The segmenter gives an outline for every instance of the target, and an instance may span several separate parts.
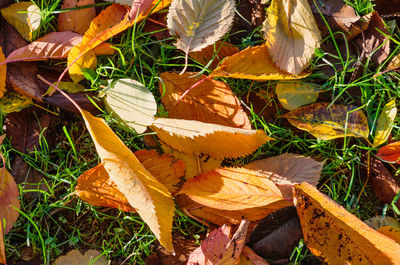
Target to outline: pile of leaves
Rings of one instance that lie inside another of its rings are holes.
[[[396,71],[400,66],[399,55],[389,57],[391,46],[390,29],[384,19],[399,16],[398,1],[377,1],[375,10],[361,17],[341,0],[329,1],[298,0],[246,1],[242,8],[233,0],[139,0],[111,3],[97,11],[95,0],[64,0],[58,16],[57,29],[37,38],[43,17],[40,8],[32,2],[1,3],[0,36],[0,110],[5,118],[5,132],[14,149],[20,154],[34,151],[55,124],[53,116],[73,112],[83,121],[97,152],[96,165],[77,177],[74,196],[94,206],[113,208],[139,215],[159,242],[158,254],[147,259],[148,264],[270,264],[286,263],[302,238],[311,253],[328,264],[400,264],[400,224],[372,228],[319,190],[325,183],[320,182],[325,158],[288,153],[261,159],[249,158],[264,148],[285,141],[270,133],[274,122],[265,122],[262,127],[254,121],[256,101],[248,98],[246,104],[232,91],[228,82],[232,79],[252,80],[252,84],[267,81],[275,90],[271,97],[277,97],[280,105],[265,118],[287,120],[286,126],[299,134],[306,130],[305,138],[319,138],[318,143],[343,138],[343,153],[348,148],[346,143],[358,138],[366,143],[364,150],[365,171],[376,196],[400,215],[396,204],[400,195],[397,181],[382,162],[400,163],[400,143],[390,140],[397,113],[395,98],[390,100],[383,106],[373,109],[369,93],[364,93],[352,102],[343,100],[343,94],[356,92],[339,90],[327,81],[339,79],[356,87],[361,80]],[[129,59],[115,43],[122,40],[127,30],[132,34],[143,25],[157,42],[173,42],[177,56],[167,71],[151,72],[144,61],[137,65],[135,59],[141,48],[132,41]],[[8,234],[17,218],[30,218],[21,210],[18,187],[12,175],[6,169],[7,162],[4,157],[0,184],[0,263],[7,263],[3,235]],[[179,237],[173,238],[173,219],[178,210],[211,230],[196,249],[183,241],[177,256],[173,257]],[[235,44],[235,27],[238,35],[254,28],[263,29],[258,41],[241,50]],[[98,70],[109,56],[120,56],[125,63],[114,67],[113,79],[102,79]],[[67,259],[82,265],[100,253],[71,251],[67,256],[57,259],[55,264],[67,264]],[[151,79],[158,79],[159,91],[152,91],[142,82],[128,77],[132,67],[138,72],[150,72]],[[147,147],[133,152],[121,136],[121,130],[132,136],[143,136]],[[250,7],[247,29],[237,29],[243,26],[234,14]],[[12,172],[29,168],[25,161],[17,156],[13,159]],[[108,126],[111,119],[121,125],[120,130]],[[372,76],[371,71],[386,65],[387,69]],[[50,261],[43,248],[42,262],[46,264]],[[267,104],[260,91],[254,96]],[[397,8],[386,9],[389,2]],[[359,194],[365,193],[366,183]],[[161,30],[152,30],[157,25]]]

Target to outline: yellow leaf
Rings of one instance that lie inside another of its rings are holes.
[[[389,137],[393,127],[394,122],[397,112],[396,103],[394,99],[393,99],[385,105],[378,119],[377,124],[375,136],[372,148],[374,148],[386,142]]]
[[[313,103],[317,101],[319,94],[321,90],[318,85],[313,84],[309,83],[291,82],[282,82],[277,84],[275,90],[278,97],[279,101],[285,109],[289,110],[293,110],[299,107]]]
[[[274,64],[270,58],[266,45],[265,44],[260,46],[250,47],[227,58],[220,65],[220,66],[211,73],[211,77],[224,77],[255,80],[260,81],[274,80],[297,79],[305,78],[310,73],[302,73],[296,76],[285,72],[280,69]]]
[[[397,69],[400,65],[400,54],[399,54],[395,56],[394,56],[390,62],[387,67],[387,70],[393,69]]]
[[[226,83],[212,79],[207,79],[205,75],[195,78],[191,77],[196,73],[185,73],[181,75],[171,72],[164,72],[160,76],[164,82],[160,82],[159,91],[163,94],[162,101],[168,113],[169,118],[192,120],[196,120],[204,122],[247,129],[251,129],[251,125],[247,115],[242,108],[241,104],[237,97],[233,94],[230,88]],[[198,82],[203,79],[205,80],[194,88],[181,99],[180,98],[188,89]]]
[[[90,50],[81,57],[77,59],[75,63],[69,68],[69,74],[71,79],[76,83],[77,83],[84,79],[84,76],[81,71],[82,68],[86,68],[95,69],[97,65],[97,58],[95,54],[92,50]],[[74,53],[78,51],[73,48],[70,51],[69,56],[74,56],[75,54]]]
[[[387,236],[395,241],[399,244],[400,244],[400,229],[396,227],[388,226],[384,226],[380,228],[377,231]]]
[[[258,207],[266,207],[270,204],[276,203],[280,203],[281,208],[292,205],[291,198],[284,198],[280,191],[274,183],[263,175],[255,171],[249,170],[242,168],[220,168],[215,170],[204,173],[186,182],[178,194],[186,194],[194,201],[206,206],[222,210],[240,210]]]
[[[3,97],[6,90],[6,77],[7,69],[6,64],[2,64],[4,65],[0,65],[0,98],[2,98]],[[0,45],[0,63],[4,62],[5,61],[5,57],[2,50],[2,48]]]
[[[124,144],[104,121],[103,119],[94,117],[89,112],[81,111],[82,115],[89,132],[93,139],[97,151],[110,178],[117,186],[120,191],[125,195],[130,205],[135,208],[138,213],[147,224],[160,242],[168,251],[173,252],[172,238],[171,234],[172,230],[172,221],[174,213],[174,202],[172,197],[167,188],[148,172],[136,157]]]
[[[294,191],[295,201],[303,232],[305,243],[314,255],[321,257],[329,264],[400,264],[400,245],[393,240],[382,234],[376,231],[347,211],[341,206],[325,195],[319,192],[318,189],[307,183],[303,183],[300,185],[295,185]]]
[[[151,127],[155,131],[161,140],[174,149],[188,154],[197,156],[204,155],[208,155],[214,158],[233,158],[243,156],[251,153],[266,142],[273,139],[269,137],[261,130],[248,130],[190,120],[157,118]]]
[[[337,105],[333,105],[328,109],[329,103],[323,102],[325,103],[317,103],[302,107],[288,113],[282,116],[283,118],[287,118],[292,125],[300,129],[307,131],[317,138],[324,140],[329,140],[342,137],[348,137],[352,136],[357,137],[361,137],[367,139],[369,134],[369,129],[367,119],[362,111],[358,110],[355,106]]]
[[[0,112],[2,115],[6,115],[13,112],[18,112],[33,105],[33,103],[32,98],[27,97],[23,95],[13,92],[7,92],[4,97],[0,99]]]
[[[34,31],[39,28],[41,20],[40,8],[31,2],[19,2],[9,6],[5,8],[1,9],[1,13],[5,20],[15,28],[21,35],[24,39],[28,41],[32,41],[32,36]]]
[[[272,59],[277,66],[283,70],[295,75],[300,74],[308,64],[314,53],[315,49],[320,47],[321,39],[321,35],[307,0],[272,0],[267,12],[268,16],[264,26],[265,37],[267,46]]]

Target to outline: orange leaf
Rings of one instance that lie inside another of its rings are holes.
[[[86,8],[72,11],[60,13],[58,17],[58,31],[68,31],[68,30],[83,34],[85,33],[94,17],[96,16],[96,12],[95,7]],[[61,9],[66,9],[95,4],[95,0],[64,0]]]
[[[206,206],[222,210],[241,210],[258,207],[266,207],[271,204],[276,203],[283,207],[292,205],[291,198],[284,198],[280,191],[274,183],[263,175],[255,171],[249,170],[242,168],[220,168],[200,175],[186,182],[178,194],[186,194],[194,201]]]
[[[229,57],[223,61],[221,65],[211,73],[211,77],[227,77],[234,78],[249,79],[261,81],[272,80],[297,79],[305,78],[310,73],[302,73],[296,76],[288,73],[280,69],[274,64],[270,58],[265,44],[260,46],[250,47]]]
[[[400,264],[400,245],[393,240],[382,234],[376,231],[350,213],[344,208],[325,195],[318,191],[319,190],[307,183],[303,183],[300,185],[295,185],[294,192],[297,210],[301,224],[305,242],[314,255],[322,257],[329,264]]]
[[[247,129],[251,129],[251,125],[246,113],[243,110],[239,101],[226,83],[212,79],[204,79],[208,78],[204,74],[198,78],[189,78],[196,73],[185,73],[181,75],[170,72],[165,72],[160,75],[163,81],[159,87],[160,93],[163,93],[165,87],[165,93],[161,100],[169,113],[169,118],[173,118],[190,120],[194,120],[211,123]],[[201,79],[206,80],[194,88],[178,102],[183,93]]]
[[[396,227],[390,226],[384,226],[378,229],[377,230],[377,231],[389,237],[394,240],[398,243],[400,244],[400,229]]]
[[[201,50],[201,51],[189,53],[190,57],[204,65],[207,65],[214,55],[214,53],[216,54],[214,59],[210,66],[209,65],[209,69],[215,69],[221,61],[227,57],[235,54],[239,52],[239,49],[226,42],[218,41],[214,44],[216,45],[211,45]]]
[[[248,130],[190,120],[161,118],[157,118],[151,127],[155,131],[160,139],[174,149],[185,153],[198,156],[203,155],[208,155],[214,158],[220,158],[229,157],[234,158],[249,154],[266,142],[273,139],[269,137],[262,130]]]
[[[392,163],[396,163],[400,164],[400,141],[399,141],[387,145],[380,148],[377,153],[376,156],[380,159],[386,162]]]
[[[3,97],[6,90],[6,77],[7,69],[6,64],[2,64],[1,66],[0,64],[0,98],[2,98]],[[2,50],[2,48],[0,45],[0,63],[4,62],[6,60]]]

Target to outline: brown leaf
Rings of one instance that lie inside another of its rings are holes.
[[[381,17],[375,12],[373,12],[368,27],[364,33],[364,34],[358,36],[355,40],[359,46],[363,47],[363,57],[371,57],[372,61],[378,65],[385,61],[388,56],[390,52],[390,42],[389,38],[382,34],[390,35],[389,33],[385,26],[385,25]]]
[[[386,17],[399,17],[400,15],[400,0],[374,0],[374,5],[375,3],[374,10],[377,11],[381,16]]]
[[[247,129],[251,129],[251,125],[246,113],[243,110],[239,101],[226,83],[212,79],[204,79],[208,76],[202,75],[197,78],[190,78],[196,73],[185,73],[181,75],[170,72],[165,72],[160,75],[163,81],[159,87],[160,93],[163,94],[162,101],[166,109],[169,113],[169,118],[193,120]],[[194,88],[178,102],[178,101],[185,91],[202,79],[206,80]]]
[[[4,55],[6,57],[13,51],[26,45],[27,44],[26,42],[12,26],[5,21],[1,15],[0,16],[0,46],[2,47]]]
[[[258,223],[251,236],[249,244],[254,251],[259,255],[265,258],[274,260],[279,259],[289,259],[294,249],[302,237],[302,233],[300,224],[295,207],[288,207],[286,208],[280,209],[272,213]]]
[[[148,33],[151,33],[152,35],[153,36],[159,40],[163,40],[169,38],[171,38],[171,34],[170,36],[166,23],[167,23],[167,13],[163,13],[159,12],[161,13],[156,13],[151,15],[144,25],[143,30]]]
[[[91,93],[86,93],[80,92],[82,93],[78,93],[68,94],[81,108],[95,115],[100,113],[100,110],[93,104],[92,99],[101,109],[103,105],[102,102]],[[58,93],[51,96],[47,96],[43,98],[44,102],[51,105],[58,107],[64,110],[76,113],[80,113],[73,104],[61,94]],[[89,100],[90,96],[91,100]]]
[[[249,221],[243,220],[239,226],[238,230],[237,230],[230,240],[230,231],[231,229],[229,225],[225,225],[215,230],[213,230],[197,249],[191,253],[186,264],[191,265],[228,265],[235,264],[238,259],[244,245],[246,236],[247,229],[249,225]]]
[[[89,27],[91,22],[96,15],[95,7],[86,8],[72,11],[60,13],[58,17],[58,31],[73,31],[82,34],[84,34]],[[62,3],[61,9],[66,9],[95,4],[95,0],[63,0],[63,5]]]
[[[0,9],[8,6],[13,3],[15,2],[12,0],[1,0],[0,3]]]
[[[264,175],[258,173],[258,172],[241,168],[220,168],[215,170],[203,173],[196,177],[187,181],[178,194],[186,194],[193,200],[198,203],[202,204],[206,206],[222,210],[241,210],[259,207],[268,207],[268,205],[276,203],[284,207],[292,205],[291,196],[288,198],[283,196],[280,191],[272,181],[267,179]]]
[[[329,264],[400,264],[400,245],[393,240],[379,233],[350,213],[344,208],[328,197],[320,192],[313,186],[307,183],[303,183],[300,185],[295,185],[294,191],[297,210],[301,224],[305,242],[313,254],[323,258]]]
[[[216,45],[211,45],[197,52],[193,52],[189,53],[190,57],[204,65],[207,65],[214,55],[214,53],[216,54],[214,59],[213,61],[208,68],[212,70],[216,68],[217,68],[218,64],[222,61],[227,57],[239,52],[239,49],[226,42],[218,41],[214,44]]]

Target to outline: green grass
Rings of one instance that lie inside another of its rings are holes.
[[[26,249],[31,249],[49,264],[61,254],[65,254],[69,249],[97,249],[107,257],[119,264],[132,253],[136,253],[126,264],[144,264],[144,258],[149,255],[156,240],[142,220],[134,214],[92,206],[82,201],[73,195],[78,176],[100,162],[92,141],[80,118],[76,116],[72,119],[64,120],[58,117],[54,132],[47,136],[55,139],[55,143],[51,149],[45,137],[41,137],[40,144],[35,151],[27,154],[18,153],[6,140],[2,147],[8,169],[15,157],[19,154],[30,167],[30,173],[35,172],[42,177],[35,183],[22,183],[19,187],[21,199],[21,215],[11,231],[5,238],[7,257],[18,260]],[[252,111],[250,118],[253,128],[263,129],[276,140],[267,143],[252,155],[232,161],[225,161],[226,165],[242,165],[258,159],[274,156],[288,152],[309,156],[325,162],[320,183],[321,190],[361,219],[365,219],[385,211],[387,215],[398,217],[390,205],[383,206],[374,196],[370,187],[365,185],[366,177],[362,168],[364,164],[362,157],[366,152],[375,153],[367,142],[359,139],[349,138],[330,141],[322,141],[312,137],[309,133],[296,131],[283,119],[277,118],[272,122],[268,122],[258,113]],[[142,83],[154,94],[159,105],[161,96],[158,90],[159,74],[166,71],[180,71],[183,67],[184,55],[174,47],[172,38],[160,41],[143,31],[144,21],[111,40],[117,51],[116,55],[99,57],[97,68],[92,82],[87,81],[87,86],[91,86],[91,90],[100,91],[106,79],[132,78]],[[377,117],[385,104],[391,99],[400,97],[398,86],[400,76],[394,72],[386,73],[374,78],[374,76],[384,70],[384,66],[367,69],[361,77],[349,83],[347,78],[355,70],[348,66],[359,58],[350,58],[347,62],[345,54],[340,54],[345,62],[344,69],[329,79],[320,74],[319,67],[334,56],[319,51],[311,65],[314,72],[306,81],[320,84],[330,91],[323,93],[323,98],[331,102],[358,105],[368,117],[370,128],[375,128]],[[62,4],[60,0],[42,0],[36,2],[42,11],[43,21],[36,38],[56,30],[56,14]],[[102,116],[129,148],[135,151],[146,147],[142,136],[128,131],[121,124],[105,112]],[[235,94],[244,100],[249,92],[264,89],[273,92],[275,82],[254,82],[250,80],[220,79],[228,83]],[[174,221],[174,230],[190,238],[196,238],[207,229],[178,212]],[[302,240],[292,254],[291,264],[299,264],[313,258]],[[345,1],[354,7],[360,16],[372,11],[372,4],[370,0]],[[243,48],[250,44],[255,45],[261,42],[262,32],[258,29],[243,38],[238,47]],[[400,50],[399,28],[395,28],[391,35],[393,46],[388,60]],[[189,63],[189,71],[210,73],[209,69],[191,59]],[[277,117],[285,112],[278,107],[277,97],[266,97],[266,101],[277,109]],[[399,117],[392,133],[393,139],[400,139]],[[332,42],[332,36],[327,36],[323,42]],[[28,193],[34,199],[26,200]]]

